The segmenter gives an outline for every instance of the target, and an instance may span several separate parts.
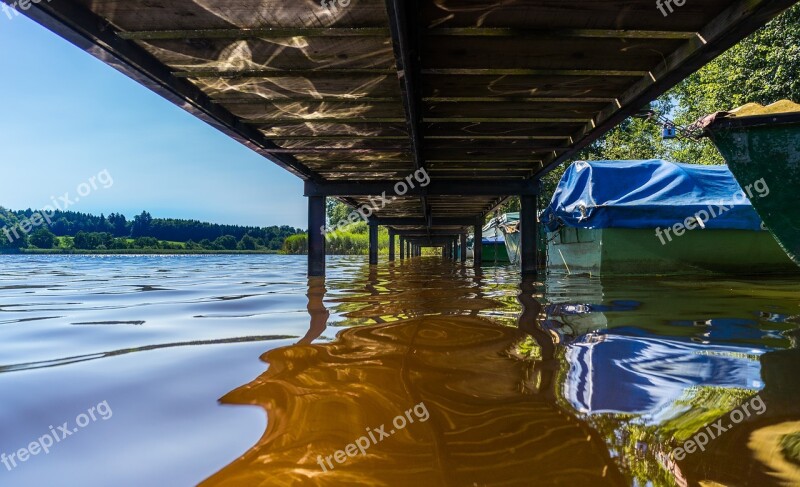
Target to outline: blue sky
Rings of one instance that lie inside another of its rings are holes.
[[[212,222],[264,226],[286,224],[305,229],[307,223],[306,205],[300,180],[37,24],[21,16],[10,20],[3,14],[0,19],[0,72],[2,76],[0,101],[0,205],[11,209],[41,208],[68,191],[74,198],[77,186],[106,169],[112,177],[113,185],[107,189],[98,188],[69,209],[95,214],[121,212],[130,218],[146,209],[155,217],[193,218]]]

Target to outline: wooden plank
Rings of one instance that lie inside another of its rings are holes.
[[[507,102],[500,101],[492,103],[474,103],[470,102],[454,103],[427,103],[425,109],[425,116],[438,118],[453,117],[481,117],[504,116],[527,117],[552,117],[559,118],[580,117],[586,120],[593,118],[605,107],[607,103],[570,103],[562,102],[558,103],[538,102]]]
[[[377,37],[386,38],[390,36],[389,29],[380,27],[373,28],[359,27],[339,27],[311,28],[297,27],[291,28],[261,27],[259,28],[229,29],[160,30],[119,32],[119,36],[124,39],[141,41],[160,40],[220,39],[229,40],[264,39],[300,37],[308,38],[317,37]]]
[[[435,117],[427,117],[422,120],[427,123],[526,123],[524,124],[533,123],[558,124],[563,123],[572,124],[586,122],[587,118],[583,117],[577,118],[559,118],[537,117],[445,117],[441,118]]]
[[[323,69],[319,68],[305,69],[215,69],[195,69],[179,71],[174,72],[173,75],[179,78],[265,78],[269,79],[296,76],[301,76],[307,79],[319,77],[326,77],[337,76],[349,77],[353,75],[376,74],[395,74],[394,68],[360,68],[338,69]]]
[[[388,72],[395,66],[389,39],[359,38],[316,38],[308,40],[295,38],[272,40],[226,41],[214,40],[192,41],[151,41],[138,43],[168,66],[179,72],[212,71],[223,71],[235,68],[246,68],[252,70],[276,70],[284,72],[331,69],[375,69]]]
[[[465,159],[474,158],[479,160],[492,159],[497,161],[501,161],[505,158],[517,161],[522,160],[540,160],[553,152],[546,147],[546,150],[530,149],[522,149],[510,148],[501,150],[494,148],[467,148],[449,147],[444,149],[428,148],[426,146],[425,155],[426,159],[435,160],[439,160],[449,158],[456,158]],[[560,148],[561,153],[569,150],[569,147]]]
[[[425,124],[424,128],[426,135],[435,136],[463,136],[468,137],[473,135],[478,136],[513,136],[517,135],[530,136],[547,136],[570,137],[584,125],[584,121],[571,124],[565,124],[531,123],[527,124],[511,123],[433,123]]]
[[[262,102],[321,102],[347,104],[382,103],[401,103],[402,99],[393,97],[376,97],[352,95],[345,94],[338,96],[334,95],[322,96],[316,96],[311,95],[301,96],[261,96],[257,95],[247,96],[221,96],[213,98],[214,102],[224,104],[248,104]]]
[[[338,9],[325,9],[318,0],[306,2],[292,1],[208,0],[74,0],[69,3],[79,3],[92,10],[122,31],[203,30],[226,29],[293,28],[319,28],[336,27],[359,28],[385,28],[386,11],[382,0],[359,0],[357,5]]]
[[[466,97],[448,97],[434,96],[423,98],[423,101],[430,103],[500,103],[504,102],[509,103],[568,103],[583,104],[606,103],[613,102],[614,98],[572,96],[570,97],[531,97],[509,96]]]
[[[477,2],[467,7],[459,0],[441,0],[422,3],[421,14],[424,24],[436,28],[492,28],[496,27],[532,30],[546,30],[585,29],[589,27],[600,30],[642,30],[696,32],[710,20],[710,12],[721,12],[730,2],[726,0],[704,0],[696,2],[687,2],[665,18],[657,9],[654,0],[578,0],[567,2],[560,0],[516,0],[512,2]]]
[[[561,69],[538,69],[516,68],[501,69],[489,68],[474,68],[458,69],[436,68],[426,68],[422,70],[422,75],[457,76],[565,76],[588,77],[640,77],[648,74],[646,71],[636,70],[623,70]]]
[[[438,37],[511,37],[528,41],[555,38],[615,39],[688,39],[694,36],[694,31],[643,30],[625,29],[537,29],[494,27],[463,27],[459,28],[434,28],[424,31],[425,36]]]
[[[464,134],[462,135],[447,136],[437,135],[426,135],[424,140],[475,140],[498,141],[532,140],[570,140],[571,136],[555,135],[532,136],[530,135],[512,135],[508,136],[504,135],[494,135],[488,136]]]
[[[294,96],[301,94],[314,97],[335,96],[350,96],[399,97],[399,92],[396,76],[384,75],[324,75],[320,74],[312,80],[302,76],[272,76],[268,79],[260,78],[247,78],[225,79],[203,78],[195,79],[191,81],[209,96],[215,99],[224,96],[252,96],[267,97]]]
[[[638,78],[620,77],[570,76],[498,76],[486,75],[458,76],[429,74],[423,78],[423,98],[434,97],[479,97],[524,95],[565,98],[578,94],[582,97],[597,97],[614,99],[635,83]]]
[[[306,121],[293,124],[288,124],[265,127],[260,128],[263,134],[269,138],[285,136],[312,136],[316,135],[331,136],[399,136],[407,138],[406,127],[405,123],[384,124],[366,123],[341,124],[335,123],[319,123],[312,121]]]
[[[523,38],[491,37],[456,37],[452,38],[426,38],[423,70],[444,69],[470,70],[480,74],[481,69],[507,70],[514,74],[519,70],[548,70],[558,74],[559,70],[568,72],[583,71],[620,73],[631,72],[646,72],[679,47],[686,39],[672,40],[654,40],[555,38],[531,40]],[[524,71],[520,74],[537,74]],[[503,55],[499,53],[513,53],[513,55]],[[504,74],[489,72],[485,74]]]
[[[267,123],[273,120],[284,120],[293,118],[303,120],[319,120],[337,118],[345,119],[354,117],[392,119],[402,121],[404,116],[402,105],[398,103],[385,103],[363,104],[356,105],[324,102],[280,102],[276,101],[248,104],[223,105],[232,113],[247,123],[263,122]]]
[[[318,123],[346,124],[367,123],[373,123],[377,124],[388,123],[405,123],[405,118],[385,118],[361,117],[323,117],[313,114],[301,115],[291,117],[283,116],[279,118],[265,120],[243,121],[244,123],[259,126],[273,126],[283,124],[295,124],[299,122]]]

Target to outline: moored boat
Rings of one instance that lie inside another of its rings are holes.
[[[770,189],[770,196],[752,201],[754,207],[771,233],[794,262],[800,265],[800,183],[800,105],[789,101],[782,101],[765,107],[752,103],[729,112],[719,112],[708,116],[698,122],[726,160],[730,169],[743,189],[760,182]]]
[[[726,166],[703,166],[651,160],[647,161],[610,161],[576,162],[566,170],[550,203],[539,218],[548,229],[547,262],[549,270],[596,275],[677,274],[716,273],[766,274],[797,272],[797,268],[765,228],[749,200],[764,196],[763,187],[753,188],[751,196],[744,193]]]
[[[509,249],[505,227],[519,221],[519,213],[512,212],[498,215],[490,220],[482,229],[482,254],[483,262],[488,263],[496,262],[502,264],[518,262],[518,253],[515,253]]]

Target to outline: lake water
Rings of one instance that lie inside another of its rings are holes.
[[[581,277],[551,277],[539,282],[524,280],[512,268],[472,268],[430,257],[370,268],[362,258],[329,258],[327,279],[306,279],[304,256],[116,256],[112,257],[0,256],[0,455],[0,486],[285,485],[441,486],[600,485],[800,485],[800,350],[796,347],[800,322],[800,286],[796,279],[745,280],[697,278],[611,280]]]

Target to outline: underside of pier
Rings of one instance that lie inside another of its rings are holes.
[[[303,179],[309,202],[309,274],[322,275],[325,270],[325,198],[336,198],[369,214],[372,264],[377,262],[377,227],[388,226],[393,237],[390,258],[395,259],[395,238],[399,238],[400,258],[418,255],[422,246],[438,246],[450,258],[465,259],[466,233],[475,233],[475,264],[480,265],[480,229],[486,215],[511,195],[522,197],[522,270],[534,273],[538,179],[788,7],[797,0],[606,0],[159,0],[48,0],[16,9]]]

